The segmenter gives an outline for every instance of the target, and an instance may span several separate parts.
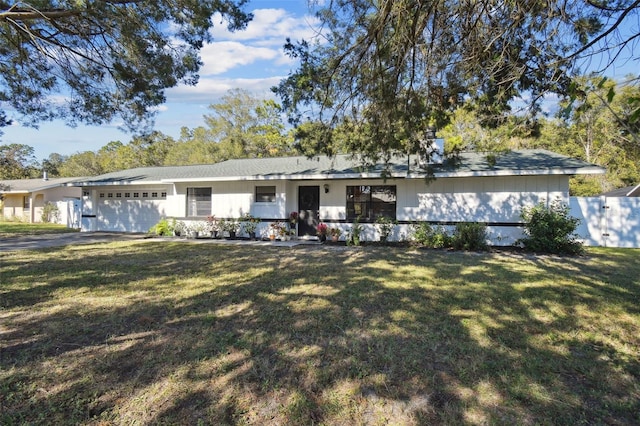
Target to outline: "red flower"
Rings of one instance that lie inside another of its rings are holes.
[[[328,226],[324,223],[319,223],[317,227],[317,230],[318,234],[322,235],[326,235],[328,228]]]

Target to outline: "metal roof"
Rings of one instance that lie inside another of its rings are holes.
[[[355,159],[348,155],[339,155],[335,157],[323,156],[311,159],[303,156],[288,157],[228,160],[220,163],[200,165],[135,168],[77,180],[71,185],[78,186],[144,184],[208,181],[337,179],[378,178],[385,176],[392,178],[421,178],[427,175],[425,169],[419,166],[415,156],[393,158],[386,168],[381,164],[371,167],[364,167]],[[485,153],[461,153],[456,160],[448,159],[442,164],[432,165],[435,177],[500,176],[531,175],[546,175],[601,174],[606,171],[599,166],[545,150],[517,150],[495,155],[495,164],[490,164]]]

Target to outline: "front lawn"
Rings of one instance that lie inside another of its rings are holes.
[[[638,250],[590,249],[585,257],[528,256],[515,253],[468,253],[376,247],[277,248],[202,244],[154,240],[3,253],[0,263],[0,424],[488,424],[631,424],[640,422],[640,266]]]
[[[50,223],[30,223],[14,221],[4,221],[0,220],[0,238],[7,238],[15,236],[28,235],[51,234],[74,232],[78,232],[78,230],[62,225]]]

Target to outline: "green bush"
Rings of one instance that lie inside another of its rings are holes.
[[[443,226],[432,227],[428,222],[421,222],[414,225],[413,234],[413,238],[415,242],[424,247],[431,248],[445,248],[451,246],[451,237]]]
[[[528,251],[552,253],[555,254],[582,254],[584,250],[581,242],[577,241],[575,232],[580,222],[579,219],[570,216],[568,206],[557,200],[547,206],[542,202],[532,207],[528,207],[524,208],[521,214],[521,218],[525,221],[525,228],[524,232],[526,236],[515,242]]]
[[[359,246],[363,240],[362,238],[362,234],[364,230],[361,224],[359,223],[360,217],[358,216],[354,221],[352,226],[349,232],[345,243],[349,246],[351,245],[355,246]]]
[[[487,229],[486,224],[477,222],[464,222],[456,224],[456,226],[452,238],[452,245],[455,250],[487,250]]]
[[[175,220],[174,218],[170,223],[166,218],[162,218],[158,223],[149,229],[149,233],[160,236],[174,236]]]
[[[51,202],[47,202],[43,207],[41,215],[41,219],[43,223],[58,223],[60,216],[60,212],[58,208],[55,204]]]

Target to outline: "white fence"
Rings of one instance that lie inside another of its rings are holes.
[[[585,245],[592,246],[633,248],[640,248],[640,197],[570,197],[570,214],[582,221],[576,233],[582,238]]]

